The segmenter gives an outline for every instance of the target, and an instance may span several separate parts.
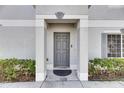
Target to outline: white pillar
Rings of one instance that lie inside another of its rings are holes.
[[[44,44],[45,39],[44,41],[45,36],[43,35],[45,35],[44,26],[44,20],[38,19],[36,19],[36,31],[35,29],[36,33],[36,81],[43,81],[45,78],[45,63],[44,56],[45,58],[44,51],[45,50],[44,47],[45,49]]]
[[[80,47],[78,48],[80,48],[79,55],[79,79],[82,80],[88,80],[88,20],[86,19],[87,20],[82,19],[81,18],[80,23],[79,37],[80,37],[79,43]]]

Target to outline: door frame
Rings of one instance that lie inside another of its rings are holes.
[[[67,68],[70,68],[70,35],[71,37],[70,32],[54,32],[53,35],[53,68],[59,68],[55,66],[55,33],[69,33],[69,64]]]

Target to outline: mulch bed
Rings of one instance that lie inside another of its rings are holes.
[[[105,71],[107,72],[99,71],[100,72],[96,74],[91,76],[89,74],[88,79],[88,80],[95,81],[102,81],[100,80],[109,81],[107,80],[112,81],[115,80],[113,81],[120,80],[124,80],[124,72],[118,72],[120,71],[114,72],[109,72]]]
[[[14,79],[10,80],[6,80],[6,78],[3,78],[0,74],[0,82],[24,82],[35,81],[35,76],[33,75],[28,76],[22,75],[21,75]]]

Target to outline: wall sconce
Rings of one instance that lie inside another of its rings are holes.
[[[36,5],[32,5],[33,8],[36,9]]]
[[[58,19],[62,19],[64,17],[64,13],[62,12],[56,12],[55,14]]]

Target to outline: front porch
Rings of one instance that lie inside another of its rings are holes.
[[[75,70],[77,71],[77,75],[80,80],[88,80],[88,39],[87,20],[87,16],[85,15],[79,16],[81,15],[65,15],[63,19],[57,19],[55,15],[36,15],[36,81],[42,81],[46,78],[47,74],[47,70],[59,69],[60,70],[63,65],[62,63],[65,62],[64,64],[64,68],[66,69]],[[59,64],[57,63],[55,63],[55,46],[54,48],[55,39],[54,41],[55,32],[59,32],[63,33],[68,32],[70,33],[69,48],[69,55],[67,59],[67,50],[66,53],[66,58],[64,58],[65,56],[58,58],[57,57],[57,62],[60,62]],[[62,62],[62,59],[64,59],[64,61]],[[54,65],[57,64],[58,66]],[[68,61],[70,63],[67,63]],[[59,59],[62,58],[61,60]]]

